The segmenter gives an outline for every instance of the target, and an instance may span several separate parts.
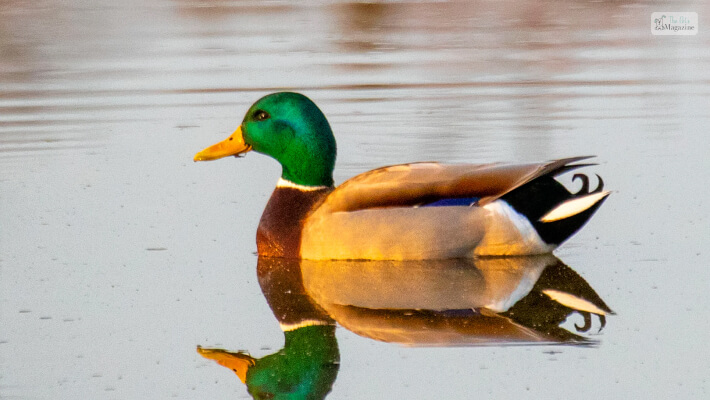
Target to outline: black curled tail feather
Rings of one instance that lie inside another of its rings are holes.
[[[574,193],[574,197],[579,197],[587,194],[598,193],[602,191],[604,187],[604,183],[602,178],[597,174],[595,174],[598,180],[597,187],[593,191],[589,191],[589,178],[587,174],[575,173],[572,178],[572,182],[578,179],[582,180],[582,187],[578,192]]]
[[[573,164],[564,166],[529,182],[504,195],[501,199],[506,201],[517,211],[527,217],[542,239],[548,244],[559,245],[570,237],[582,227],[596,211],[605,200],[606,195],[601,196],[598,201],[579,213],[560,219],[547,222],[541,221],[549,212],[564,203],[587,196],[603,192],[604,183],[600,176],[596,175],[598,183],[595,189],[590,191],[589,175],[579,173],[574,174],[572,180],[581,180],[583,186],[573,194],[553,177],[572,169],[588,165]]]

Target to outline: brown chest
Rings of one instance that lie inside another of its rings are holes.
[[[300,254],[300,245],[302,228],[306,218],[314,207],[332,189],[326,189],[310,191],[304,191],[287,187],[281,188],[277,187],[272,194],[262,215],[257,232],[257,247],[259,256],[274,257],[299,258]]]

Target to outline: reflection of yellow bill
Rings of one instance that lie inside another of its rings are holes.
[[[202,150],[194,156],[194,161],[208,161],[230,156],[238,156],[251,150],[251,146],[245,143],[241,127],[240,126],[226,139]]]
[[[214,361],[221,365],[234,371],[239,378],[244,383],[246,383],[246,375],[249,368],[255,365],[255,359],[248,355],[241,352],[233,353],[220,349],[208,349],[197,346],[197,352],[203,357]]]

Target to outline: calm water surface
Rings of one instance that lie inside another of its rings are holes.
[[[317,357],[322,369],[300,369],[318,377],[314,392],[331,390],[328,399],[541,398],[710,398],[710,216],[708,210],[710,93],[710,7],[706,2],[560,2],[510,1],[361,3],[331,0],[300,7],[287,2],[169,1],[5,1],[0,12],[0,399],[249,398],[239,376],[197,353],[231,366],[253,364],[263,373],[284,373],[272,354],[307,345],[319,356],[292,362],[308,366]],[[337,182],[380,165],[425,160],[456,162],[533,161],[595,153],[599,165],[588,171],[602,175],[612,195],[588,225],[547,260],[514,261],[504,267],[485,265],[272,265],[254,256],[257,221],[280,172],[276,162],[258,154],[199,165],[191,162],[194,152],[227,136],[239,124],[248,106],[261,95],[283,89],[302,91],[317,102],[329,118],[338,140]],[[696,11],[701,27],[697,36],[653,36],[650,32],[652,11]],[[577,312],[546,303],[551,289],[575,294],[598,309]],[[279,324],[297,324],[303,321],[319,322],[285,335]],[[399,281],[393,271],[408,270],[411,280]],[[501,313],[479,312],[494,303]],[[420,289],[421,296],[395,296],[409,291]],[[615,312],[599,318],[602,304]],[[503,315],[507,331],[495,330]],[[373,296],[355,289],[372,286]]]

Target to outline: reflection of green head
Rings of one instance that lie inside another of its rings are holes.
[[[330,390],[336,378],[339,367],[339,352],[335,334],[335,326],[331,324],[306,326],[285,332],[285,347],[278,352],[256,360],[245,353],[231,353],[223,350],[198,348],[198,352],[205,358],[211,359],[228,368],[232,369],[247,386],[249,393],[256,399],[287,399],[291,400],[304,399],[323,399]]]
[[[337,376],[339,365],[339,353],[335,336],[335,325],[313,325],[285,332],[285,347],[278,352],[256,360],[255,365],[249,368],[246,375],[246,383],[250,394],[256,399],[323,399],[330,390]]]

